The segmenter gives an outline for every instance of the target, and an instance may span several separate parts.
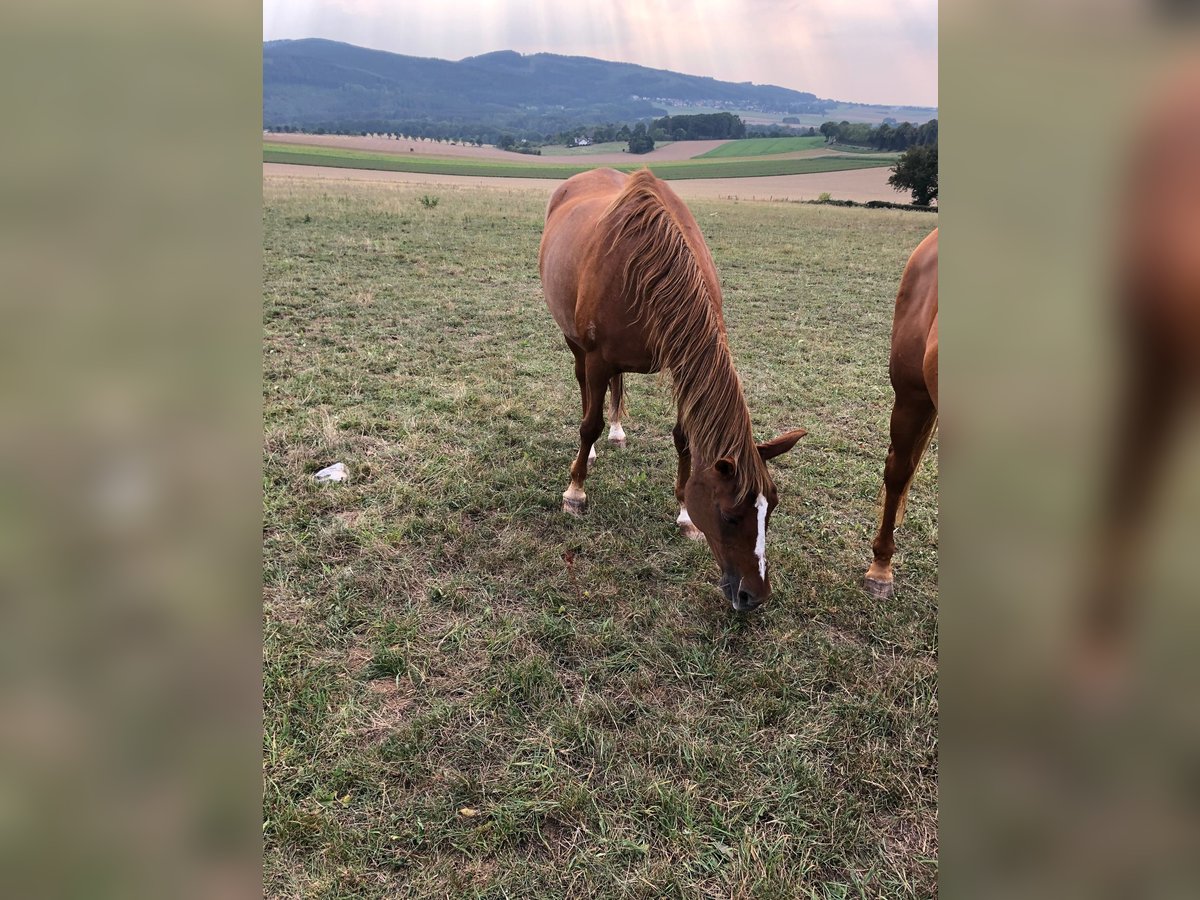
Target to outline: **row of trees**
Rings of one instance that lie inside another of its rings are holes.
[[[600,143],[622,141],[628,141],[632,135],[632,128],[627,124],[604,123],[606,124],[587,127],[581,126],[560,132],[550,143],[555,143],[570,147],[574,147],[584,141],[592,143]]]
[[[768,138],[814,136],[820,135],[816,128],[812,127],[803,128],[794,126],[784,126],[774,124],[770,125],[747,125],[746,138]]]
[[[362,136],[395,140],[426,141],[440,143],[484,146],[486,142],[483,137],[466,138],[434,137],[396,132],[341,128],[328,128],[321,126],[311,129],[289,126],[276,126],[263,129],[269,133],[297,133],[325,135]]]
[[[923,146],[936,145],[938,140],[938,120],[934,119],[918,126],[905,122],[894,125],[886,122],[878,126],[873,126],[866,123],[828,122],[821,125],[819,131],[830,142],[883,150],[903,151],[912,146]]]
[[[746,126],[740,117],[727,112],[720,113],[668,116],[652,121],[649,133],[658,140],[697,140],[740,139],[746,137]]]
[[[730,113],[666,116],[647,123],[640,122],[633,125],[608,123],[590,127],[578,127],[561,132],[548,142],[571,147],[584,143],[630,142],[629,152],[643,153],[653,149],[656,142],[680,140],[736,139],[747,136],[747,128],[740,118]]]
[[[276,133],[298,133],[361,136],[373,135],[441,142],[456,142],[480,145],[494,143],[499,139],[501,132],[466,126],[444,125],[430,125],[425,123],[365,121],[361,122],[342,122],[300,126],[292,124],[264,124],[264,130]]]

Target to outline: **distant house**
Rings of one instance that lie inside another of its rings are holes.
[[[589,146],[593,143],[589,138],[585,137],[576,137],[574,140],[574,145],[582,147],[583,146]]]

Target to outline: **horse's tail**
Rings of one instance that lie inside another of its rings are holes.
[[[623,374],[618,373],[611,378],[609,383],[610,393],[610,401],[609,414],[611,422],[621,422],[625,416],[624,391]]]
[[[912,473],[903,487],[896,513],[894,526],[899,527],[903,522],[905,515],[909,490],[918,470],[920,464],[931,441],[938,422],[938,415],[936,411],[930,414],[914,444],[914,459],[912,469]],[[881,521],[886,497],[886,484],[881,484],[877,499],[877,522]]]

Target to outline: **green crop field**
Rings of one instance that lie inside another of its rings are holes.
[[[427,157],[415,154],[407,155],[324,147],[298,147],[294,145],[264,143],[263,162],[270,162],[454,175],[563,179],[595,166]],[[805,159],[702,159],[656,163],[639,162],[633,155],[630,163],[613,166],[624,171],[632,171],[647,165],[662,179],[695,178],[724,178],[800,174],[887,166],[890,162],[878,159],[834,156]]]
[[[824,136],[807,137],[758,138],[729,141],[701,155],[696,159],[725,158],[740,158],[788,153],[821,148],[826,144]]]
[[[320,898],[927,898],[937,893],[937,442],[917,475],[904,526],[898,531],[897,597],[878,603],[860,589],[875,521],[890,409],[887,358],[893,296],[908,253],[937,222],[929,213],[727,201],[691,203],[722,275],[729,338],[760,440],[800,425],[810,434],[773,466],[781,497],[767,540],[775,596],[758,612],[737,615],[722,599],[710,550],[677,534],[670,390],[658,377],[628,376],[628,450],[602,448],[587,485],[591,509],[579,520],[559,511],[577,438],[579,408],[570,355],[542,302],[536,256],[548,191],[264,179],[264,896]],[[344,484],[315,484],[312,473],[340,460],[352,473]]]
[[[848,153],[855,154],[872,155],[879,158],[886,158],[893,161],[901,155],[900,151],[895,151],[879,150],[874,148],[864,147],[836,143],[829,145],[829,148],[840,153]]]
[[[618,153],[628,150],[628,141],[620,141],[618,142],[605,142],[583,147],[555,147],[551,146],[542,148],[545,155],[583,156]],[[656,143],[656,148],[661,148],[672,145],[673,141],[661,141]]]

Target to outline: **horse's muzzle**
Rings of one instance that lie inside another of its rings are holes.
[[[742,588],[743,580],[739,577],[730,573],[723,573],[720,586],[727,600],[735,611],[748,612],[760,606],[767,599],[766,595],[758,596]]]

